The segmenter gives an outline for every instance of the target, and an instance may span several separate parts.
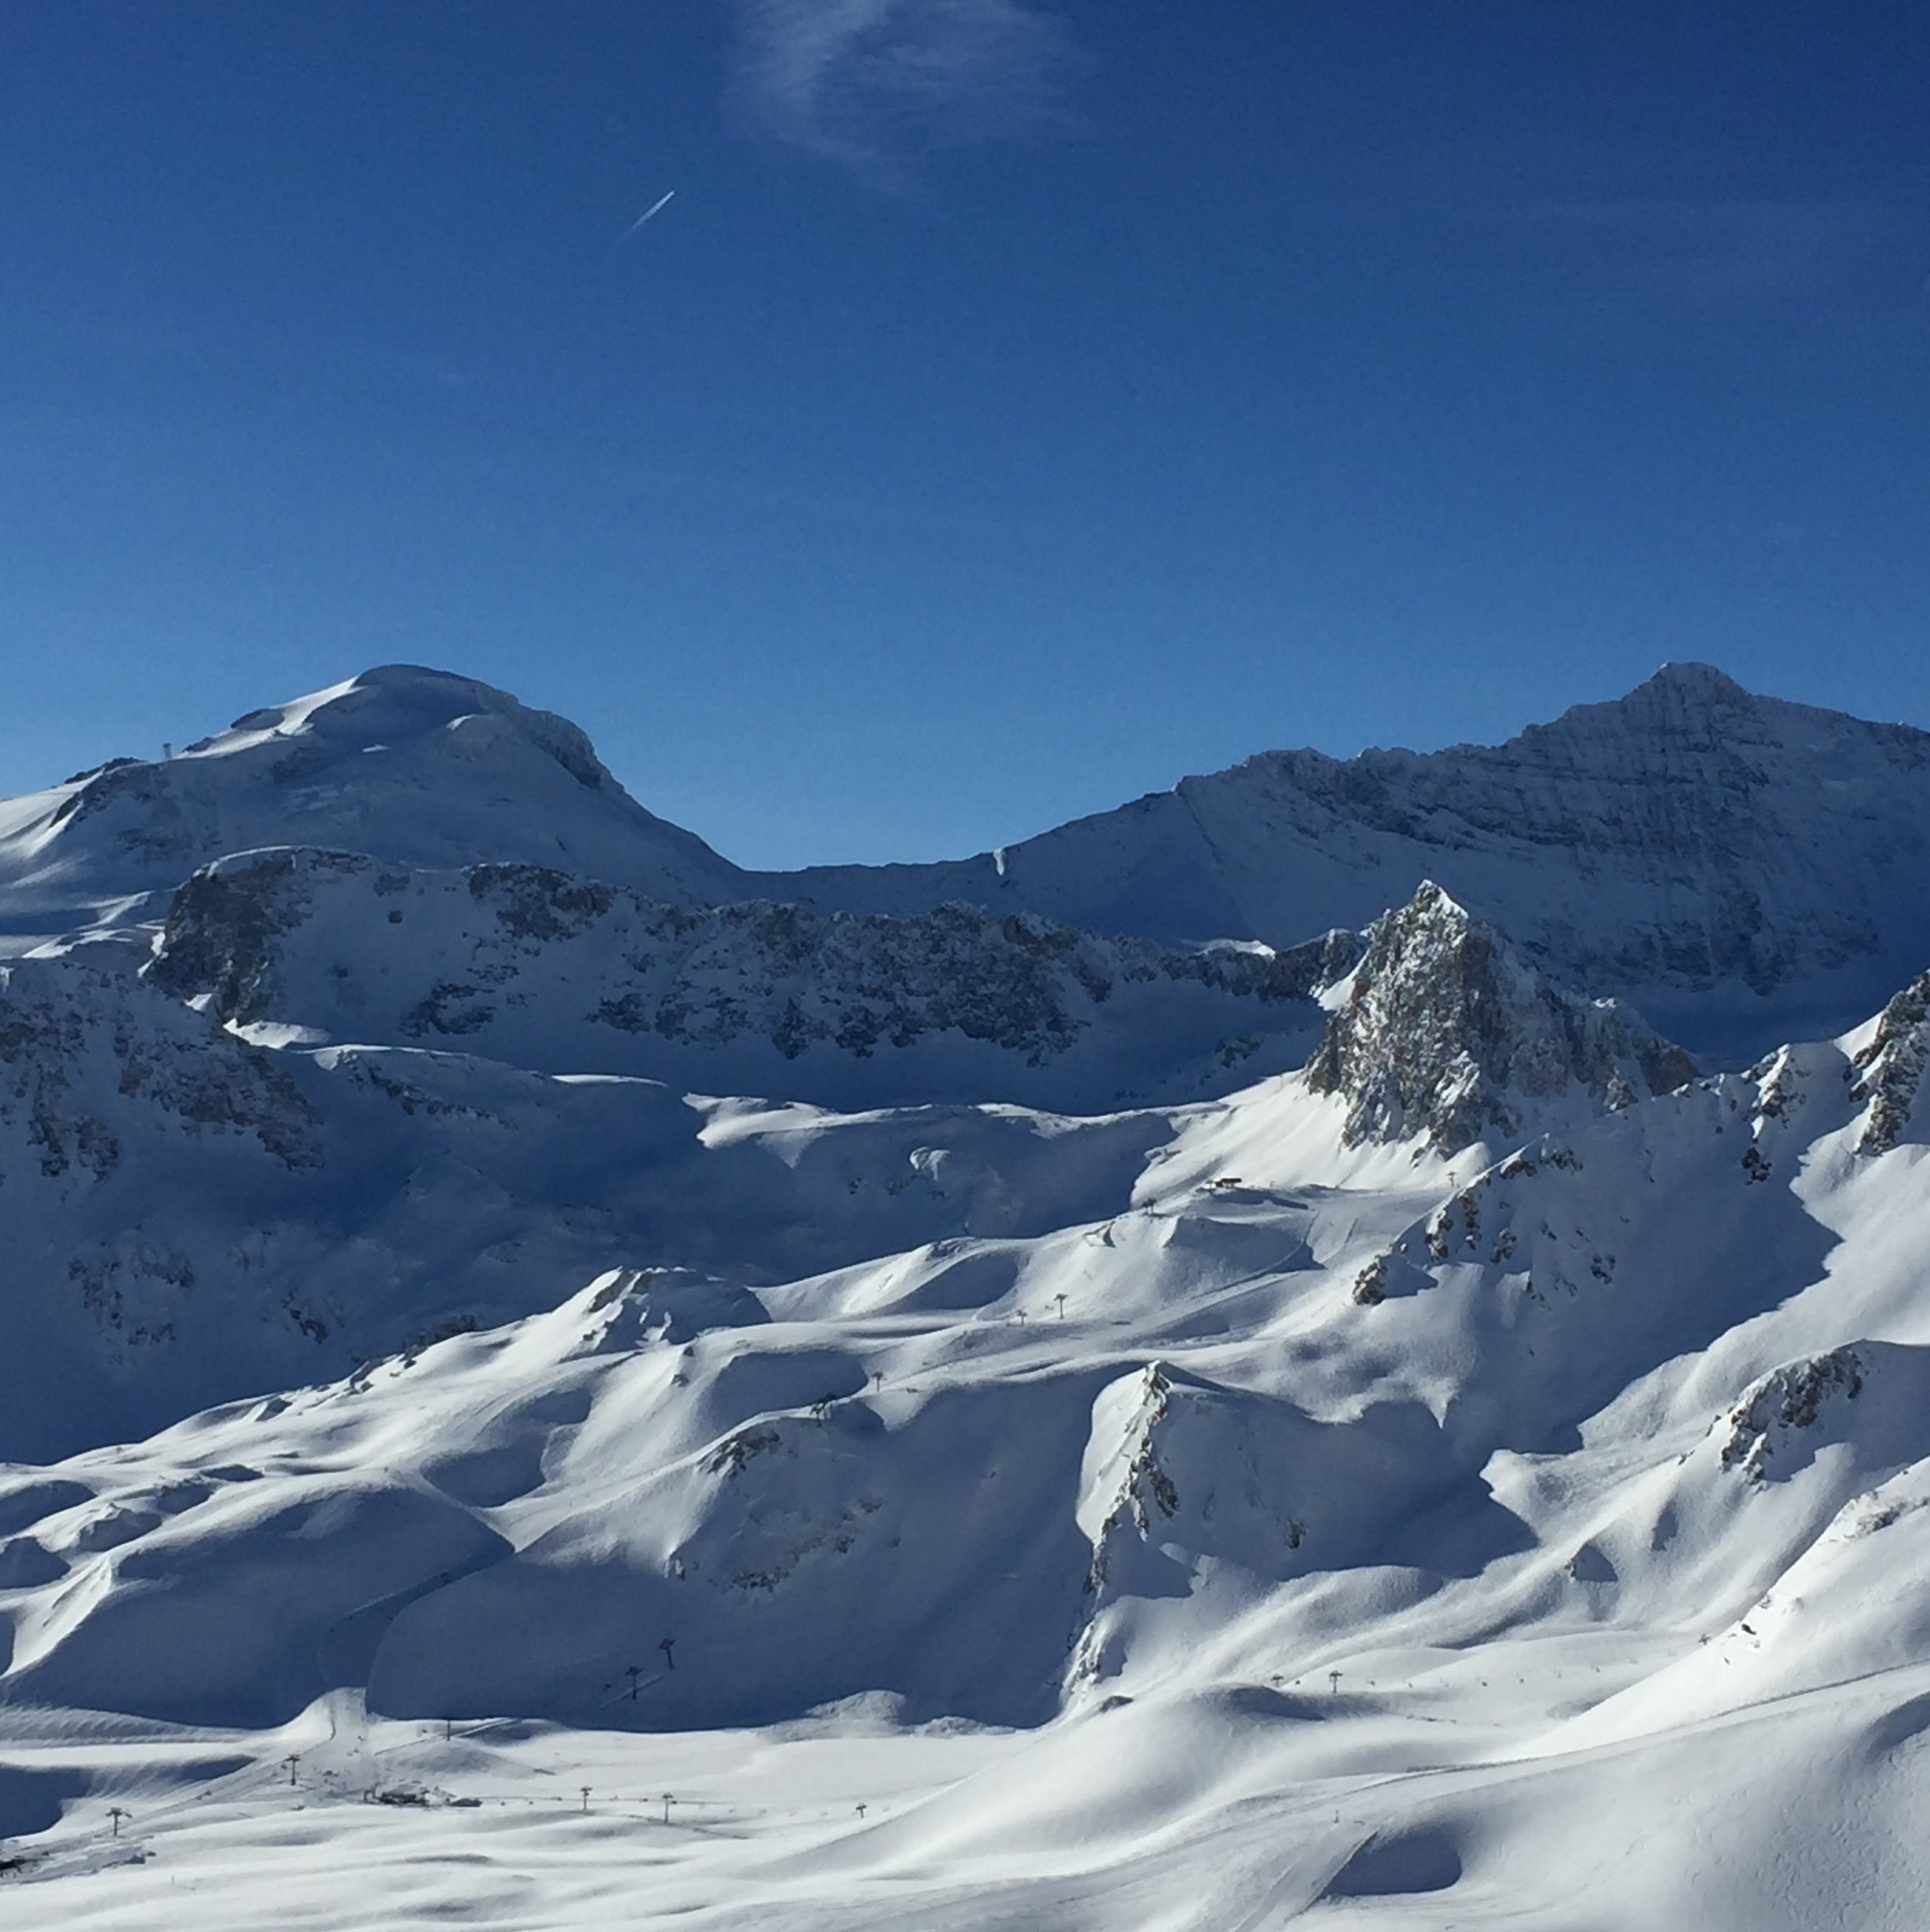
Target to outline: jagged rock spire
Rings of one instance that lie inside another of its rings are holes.
[[[1613,1002],[1587,1002],[1558,990],[1521,959],[1502,934],[1428,882],[1407,905],[1375,921],[1347,999],[1334,1014],[1307,1070],[1315,1091],[1342,1095],[1351,1103],[1344,1133],[1349,1145],[1425,1136],[1438,1151],[1450,1154],[1480,1140],[1520,1140],[1581,1104],[1603,1109],[1674,1088],[1697,1076],[1692,1061]]]

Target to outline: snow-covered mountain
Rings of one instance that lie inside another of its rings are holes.
[[[153,1428],[207,1403],[347,1372],[372,1357],[542,1308],[613,1262],[732,1270],[759,1285],[940,1239],[1036,1235],[1121,1200],[1148,1149],[1173,1131],[1163,1114],[1068,1119],[1008,1107],[919,1107],[837,1116],[799,1103],[701,1099],[653,1080],[579,1071],[552,1074],[425,1046],[256,1046],[155,987],[125,949],[95,945],[73,955],[0,965],[0,1238],[9,1258],[0,1334],[9,1382],[0,1414],[0,1457],[39,1456]],[[1036,1161],[1011,1151],[1036,1140]]]
[[[0,966],[0,1236],[16,1261],[0,1313],[0,1348],[54,1397],[0,1410],[0,1455],[41,1455],[166,1422],[196,1406],[353,1369],[370,1357],[533,1311],[608,1264],[731,1268],[756,1286],[937,1240],[1038,1235],[1076,1210],[1109,1215],[1150,1153],[1215,1110],[1241,1118],[1240,1090],[1318,1051],[1288,1083],[1304,1117],[1336,1116],[1307,1155],[1318,1180],[1379,1158],[1502,1147],[1691,1077],[1694,1067],[1633,1022],[1558,993],[1434,889],[1375,926],[1366,959],[1346,934],[1286,954],[1224,949],[1184,955],[959,908],[917,920],[839,920],[762,905],[695,915],[529,867],[417,872],[354,856],[282,848],[216,862],[181,888],[157,941],[99,939]],[[776,1100],[687,1099],[752,1090]]]
[[[163,764],[122,766],[8,810],[0,848],[0,1901],[9,1926],[486,1923],[950,1929],[1691,1926],[1773,1932],[1930,1921],[1915,1825],[1930,1794],[1930,985],[1917,882],[1924,739],[1756,699],[1692,668],[1492,751],[1268,759],[973,868],[753,879],[627,800],[573,728],[459,679],[391,670],[268,714]],[[1707,1073],[1610,994],[1646,988],[1689,1017],[1690,1043],[1760,1041],[1769,1016],[1839,999],[1916,949],[1851,1024]]]
[[[13,950],[83,927],[149,920],[193,870],[224,855],[279,843],[346,848],[409,866],[461,866],[480,859],[548,866],[634,888],[678,904],[712,904],[742,897],[738,872],[694,837],[645,812],[611,776],[578,727],[476,681],[412,667],[386,667],[294,702],[259,710],[161,762],[121,756],[49,790],[0,805],[0,945]]]
[[[60,1830],[24,1840],[50,1908],[73,1909],[108,1853],[86,1826],[119,1801],[163,1870],[207,1871],[226,1842],[270,1859],[292,1803],[333,1841],[361,1833],[350,1789],[383,1789],[421,1812],[410,1856],[448,1839],[435,1806],[481,1796],[509,1835],[544,1782],[527,1740],[570,1737],[597,1758],[604,1816],[641,1819],[675,1735],[754,1736],[773,1773],[676,1781],[727,1829],[705,1863],[701,1809],[659,1851],[676,1869],[663,1911],[707,1898],[721,1923],[754,1896],[792,1926],[836,1924],[836,1886],[858,1885],[865,1923],[971,1924],[995,1905],[1047,1924],[1072,1874],[1100,1922],[1135,1923],[1167,1882],[1122,1846],[1159,1835],[1201,1887],[1161,1923],[1405,1923],[1423,1897],[1468,1923],[1560,1924],[1584,1872],[1592,1924],[1679,1923],[1715,1888],[1714,1924],[1906,1923],[1925,1896],[1884,1834],[1920,1795],[1912,1743],[1930,1697],[1930,1408],[1920,1077],[1894,1013],[1844,1038],[1620,1107],[1468,1174],[1427,1148],[1344,1151],[1345,1103],[1292,1076],[1173,1116],[1036,1235],[958,1237],[754,1288],[739,1268],[615,1267],[509,1324],[414,1346],[342,1377],[208,1411],[130,1446],[88,1449],[0,1481],[0,1608],[8,1619],[14,1765],[105,1765],[113,1753],[42,1714],[82,1705],[122,1713],[156,1769],[131,1783],[96,1770]],[[907,1792],[892,1755],[948,1734],[979,1738],[986,1757]],[[590,1923],[610,1852],[591,1839],[539,1923]],[[796,1797],[814,1762],[873,1794],[832,1822]],[[1055,1140],[1028,1131],[1001,1149],[1007,1183],[1040,1196]],[[1761,1860],[1789,1843],[1846,1855],[1761,1881]],[[1751,1824],[1788,1751],[1808,1780]],[[793,1128],[817,1144],[865,1127],[823,1117]],[[226,1839],[191,1801],[218,1792]]]
[[[1861,1152],[1875,1100],[1842,1080],[1849,1043],[1630,1106],[1454,1184],[1438,1159],[1418,1163],[1398,1191],[1371,1173],[1319,1188],[1280,1128],[1311,1095],[1262,1089],[1228,1110],[1273,1114],[1272,1166],[1202,1181],[1173,1167],[1225,1123],[1201,1109],[1093,1179],[1086,1218],[1034,1237],[962,1235],[752,1290],[738,1266],[615,1269],[522,1321],[407,1347],[332,1382],[211,1411],[133,1449],[84,1451],[31,1478],[49,1510],[22,1525],[8,1559],[36,1593],[18,1605],[13,1683],[32,1702],[85,1702],[190,1724],[279,1724],[328,1689],[330,1632],[357,1612],[357,1683],[397,1717],[533,1715],[583,1722],[627,1697],[634,1630],[673,1633],[684,1654],[650,1684],[653,1725],[767,1724],[870,1689],[896,1691],[914,1716],[1035,1724],[1066,1698],[1158,1685],[1225,1622],[1292,1623],[1360,1565],[1464,1578],[1469,1615],[1575,1555],[1580,1495],[1593,1496],[1588,1540],[1625,1591],[1656,1589],[1655,1553],[1621,1523],[1697,1483],[1740,1502],[1814,1458],[1818,1426],[1883,1474],[1930,1455],[1930,1324],[1913,1261],[1899,1269],[1896,1192],[1926,1153],[1921,1144]],[[1857,1492],[1842,1470],[1780,1546],[1757,1549],[1713,1604],[1675,1603],[1698,1626],[1742,1613]],[[1013,1140],[1003,1162],[1011,1185],[1045,1195],[1049,1143]],[[1597,1601],[1583,1589],[1516,1607],[1530,1625]],[[224,1601],[249,1606],[232,1643],[204,1641]],[[290,1613],[264,1621],[252,1608],[266,1586],[288,1592]],[[1718,1541],[1761,1541],[1756,1523],[1724,1525]],[[282,1544],[310,1520],[297,1574]],[[1705,1474],[1678,1458],[1706,1437]],[[533,1652],[531,1628],[570,1633]]]
[[[417,869],[532,863],[689,910],[754,901],[913,919],[955,903],[1175,946],[1228,940],[1292,948],[1332,929],[1358,930],[1431,880],[1509,935],[1532,963],[1582,995],[1622,999],[1690,1049],[1741,1062],[1786,1037],[1838,1032],[1887,997],[1930,953],[1930,734],[1755,696],[1707,665],[1670,665],[1621,700],[1579,707],[1498,747],[1370,751],[1346,761],[1309,751],[1271,753],[997,852],[951,863],[748,873],[630,799],[576,728],[474,681],[409,667],[383,668],[296,702],[255,713],[166,762],[123,760],[0,809],[0,945],[16,949],[84,927],[157,919],[171,891],[202,863],[270,844],[347,850]]]

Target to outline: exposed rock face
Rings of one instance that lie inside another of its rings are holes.
[[[1499,933],[1428,882],[1408,905],[1374,922],[1347,1001],[1334,1014],[1307,1069],[1315,1091],[1344,1095],[1350,1104],[1344,1133],[1349,1145],[1423,1136],[1439,1151],[1450,1154],[1479,1141],[1517,1141],[1582,1107],[1595,1111],[1678,1087],[1697,1074],[1689,1057],[1610,1002],[1589,1002],[1560,992],[1524,962]]]
[[[0,1142],[24,1137],[43,1178],[104,1181],[122,1163],[121,1133],[133,1121],[188,1136],[241,1136],[292,1170],[319,1160],[316,1111],[283,1069],[204,1017],[149,993],[126,971],[75,958],[0,965]],[[21,1163],[0,1153],[0,1178]]]
[[[1930,1064],[1930,973],[1926,973],[1894,998],[1881,1013],[1868,1043],[1853,1057],[1852,1099],[1860,1104],[1867,1102],[1869,1110],[1858,1151],[1872,1155],[1894,1148],[1907,1133],[1920,1097],[1927,1064]]]
[[[1855,1401],[1864,1390],[1864,1367],[1856,1351],[1843,1347],[1824,1354],[1777,1368],[1750,1390],[1730,1413],[1720,1456],[1724,1470],[1737,1469],[1752,1482],[1761,1482],[1770,1474],[1778,1447],[1798,1432],[1813,1428],[1829,1404]]]
[[[181,1204],[196,1183],[217,1190],[226,1181],[300,1192],[324,1161],[320,1114],[282,1065],[226,1032],[217,1023],[140,984],[122,948],[95,946],[82,957],[0,964],[0,1250],[9,1257],[0,1309],[0,1357],[30,1378],[50,1336],[64,1336],[70,1352],[54,1356],[69,1389],[102,1364],[118,1376],[139,1357],[181,1339],[205,1313],[207,1253],[183,1232]]]
[[[390,873],[360,855],[290,848],[267,851],[200,868],[172,898],[159,949],[144,974],[158,988],[184,1000],[207,995],[208,1007],[225,1021],[247,1023],[271,1017],[275,1008],[272,989],[277,942],[308,915],[323,880],[372,878],[379,892]]]
[[[330,1037],[402,1044],[449,1040],[557,1071],[593,1069],[702,1079],[705,1056],[729,1053],[734,1075],[803,1096],[914,1047],[993,1049],[1019,1074],[1069,1063],[1051,1099],[1102,1107],[1124,1091],[1161,1093],[1183,1064],[1225,1085],[1254,1077],[1247,1062],[1270,1038],[1300,1042],[1281,1064],[1293,1064],[1319,1019],[1310,997],[1353,964],[1357,938],[1334,933],[1287,952],[1227,946],[1188,952],[1079,932],[1034,916],[952,905],[913,919],[859,918],[760,902],[694,912],[540,867],[487,864],[455,873],[414,872],[347,853],[280,850],[240,856],[199,871],[175,897],[149,978],[181,998],[204,996],[226,1020],[295,1024]],[[983,1066],[988,1097],[1032,1097],[1037,1084],[1004,1088],[996,1065]],[[1092,1061],[1090,1080],[1069,1065]]]
[[[1154,1540],[1158,1520],[1175,1516],[1181,1500],[1173,1481],[1160,1464],[1158,1452],[1159,1432],[1170,1410],[1173,1386],[1162,1367],[1155,1361],[1140,1373],[1137,1411],[1131,1417],[1117,1455],[1116,1492],[1098,1527],[1087,1590],[1098,1593],[1105,1586],[1115,1540],[1123,1535],[1145,1542]]]
[[[645,810],[623,792],[577,728],[475,681],[411,667],[386,667],[309,698],[252,714],[170,762],[120,759],[0,812],[0,951],[81,928],[148,916],[198,864],[271,843],[342,848],[411,867],[526,863],[608,882],[686,911],[754,900],[913,919],[955,903],[1171,945],[1231,939],[1289,947],[1322,927],[1356,929],[1431,878],[1498,921],[1535,966],[1588,995],[1623,998],[1700,1050],[1743,1062],[1786,1039],[1836,1034],[1868,1013],[1930,954],[1930,734],[1754,696],[1707,665],[1672,665],[1618,702],[1579,707],[1501,746],[1369,751],[1345,761],[1310,751],[1273,752],[1011,847],[956,863],[749,873]]]
[[[381,1357],[406,1365],[436,1339],[554,1305],[559,1292],[623,1264],[611,1305],[574,1316],[576,1336],[671,1334],[751,1319],[743,1282],[791,1280],[944,1238],[1020,1237],[1115,1211],[1169,1121],[1139,1114],[1077,1122],[1009,1108],[922,1107],[846,1117],[696,1098],[650,1080],[548,1076],[446,1046],[255,1045],[139,975],[133,947],[99,944],[0,964],[0,1343],[14,1394],[0,1405],[0,1466],[150,1430],[215,1401],[339,1376]]]

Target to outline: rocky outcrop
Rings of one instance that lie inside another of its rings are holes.
[[[1729,1414],[1720,1454],[1722,1468],[1737,1470],[1752,1483],[1761,1483],[1771,1473],[1777,1451],[1791,1436],[1814,1428],[1829,1405],[1857,1401],[1865,1385],[1864,1367],[1855,1350],[1844,1348],[1775,1368],[1751,1388]]]
[[[286,1169],[308,1167],[320,1159],[316,1110],[271,1056],[244,1044],[205,1017],[163,998],[140,983],[122,962],[110,968],[74,959],[25,960],[0,967],[0,1181],[31,1166],[43,1180],[103,1182],[121,1166],[123,1136],[131,1125],[194,1136],[238,1136],[257,1146]]]
[[[629,799],[577,728],[475,681],[417,667],[386,667],[309,698],[256,713],[170,761],[116,760],[47,794],[0,844],[0,949],[152,913],[140,896],[172,891],[196,864],[271,842],[342,848],[412,867],[527,864],[608,882],[687,911],[761,900],[830,913],[920,918],[953,903],[1175,946],[1225,940],[1289,947],[1322,926],[1354,930],[1431,878],[1499,921],[1534,966],[1590,996],[1625,998],[1696,1048],[1740,1063],[1783,1039],[1841,1032],[1930,954],[1930,734],[1754,696],[1708,665],[1674,665],[1617,702],[1581,706],[1498,746],[1372,751],[1343,760],[1310,750],[1270,753],[996,852],[945,863],[746,872]]]
[[[1450,1155],[1478,1142],[1517,1142],[1580,1111],[1599,1111],[1674,1088],[1696,1076],[1692,1061],[1612,1002],[1584,1001],[1560,991],[1522,960],[1499,932],[1428,882],[1407,905],[1371,926],[1367,951],[1307,1069],[1310,1086],[1348,1101],[1343,1135],[1349,1145],[1423,1138],[1437,1151]]]
[[[1089,1593],[1103,1590],[1114,1558],[1114,1544],[1122,1537],[1143,1543],[1154,1540],[1158,1523],[1176,1515],[1180,1502],[1179,1490],[1158,1458],[1158,1437],[1169,1411],[1173,1391],[1169,1376],[1160,1364],[1152,1362],[1141,1372],[1135,1390],[1136,1405],[1116,1455],[1115,1489],[1094,1539],[1093,1558],[1086,1586]]]
[[[1884,1007],[1866,1044],[1853,1056],[1851,1069],[1851,1098],[1857,1105],[1867,1105],[1868,1111],[1857,1146],[1861,1153],[1874,1155],[1891,1150],[1905,1137],[1917,1107],[1930,1057],[1930,974],[1926,972]]]
[[[389,874],[375,862],[356,854],[291,848],[271,849],[200,868],[173,897],[155,957],[144,971],[152,985],[181,999],[200,998],[225,1021],[247,1023],[271,1017],[275,1005],[274,972],[278,943],[308,915],[327,880],[368,878],[380,893]]]

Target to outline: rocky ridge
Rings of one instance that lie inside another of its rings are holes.
[[[1891,1151],[1907,1133],[1920,1100],[1926,1067],[1930,1065],[1930,973],[1925,973],[1888,1002],[1871,1029],[1866,1043],[1853,1054],[1850,1069],[1852,1099],[1868,1104],[1868,1118],[1858,1144],[1861,1152],[1874,1155]]]
[[[716,906],[518,854],[476,865],[317,846],[226,856],[105,921],[136,930],[43,946],[0,968],[0,1363],[1,1709],[2,1881],[84,1917],[140,1869],[233,1870],[243,1820],[278,1861],[296,1836],[336,1870],[411,1820],[352,1802],[387,1758],[396,1805],[480,1784],[535,1801],[438,1812],[391,1870],[517,1873],[554,1840],[616,1845],[612,1896],[634,1896],[638,1838],[623,1795],[665,1790],[649,1880],[675,1906],[701,1866],[726,1912],[805,1852],[827,1926],[851,1915],[1135,1923],[1503,1915],[1566,1925],[1577,1892],[1618,1926],[1698,1922],[1712,1847],[1731,1850],[1728,1919],[1768,1928],[1920,1920],[1895,1822],[1921,1815],[1930,1649],[1930,1341],[1923,1170],[1930,994],[1919,979],[1862,1025],[1705,1078],[1628,1012],[1562,990],[1480,895],[1434,886],[1300,955],[1113,940],[1009,906],[847,915],[753,900]],[[1174,1067],[1213,1060],[1236,1013],[1310,1020],[1331,1009],[1315,1062],[1209,1099],[1075,1115],[1012,1103],[1012,1080]],[[600,811],[612,802],[571,743],[509,721],[507,762],[483,739],[481,792],[524,765]],[[387,832],[315,791],[395,748],[386,737],[294,774],[307,834]],[[1711,754],[1692,728],[1737,701],[1681,676],[1651,698],[1700,784]],[[1638,811],[1547,862],[1580,871],[1634,841],[1673,866],[1683,826]],[[807,1083],[890,1065],[923,1103],[832,1110]],[[1468,836],[1430,820],[1397,833],[1401,754],[1386,791],[1346,807],[1377,837]],[[911,1798],[881,1768],[955,1747],[984,1756]],[[453,702],[443,684],[407,769],[442,778]],[[308,729],[290,709],[238,727],[231,762]],[[79,853],[133,792],[47,833]],[[840,1819],[821,1802],[841,1749],[856,1801]],[[681,1076],[772,1074],[720,1099]],[[38,1749],[84,1789],[17,1769]],[[978,1103],[931,1104],[942,1074]]]
[[[1184,952],[1068,930],[1038,917],[954,905],[907,919],[818,914],[799,907],[753,902],[695,912],[540,867],[492,864],[447,873],[408,870],[353,854],[284,849],[241,855],[199,870],[174,896],[148,975],[154,984],[245,1028],[269,1022],[302,1028],[305,1038],[391,1044],[450,1044],[549,1071],[613,1071],[834,1102],[993,1097],[1096,1110],[1138,1100],[1200,1097],[1297,1062],[1320,1019],[1312,998],[1354,964],[1359,940],[1337,933],[1288,951],[1224,946]],[[939,1056],[969,1054],[968,1070],[949,1071]]]

